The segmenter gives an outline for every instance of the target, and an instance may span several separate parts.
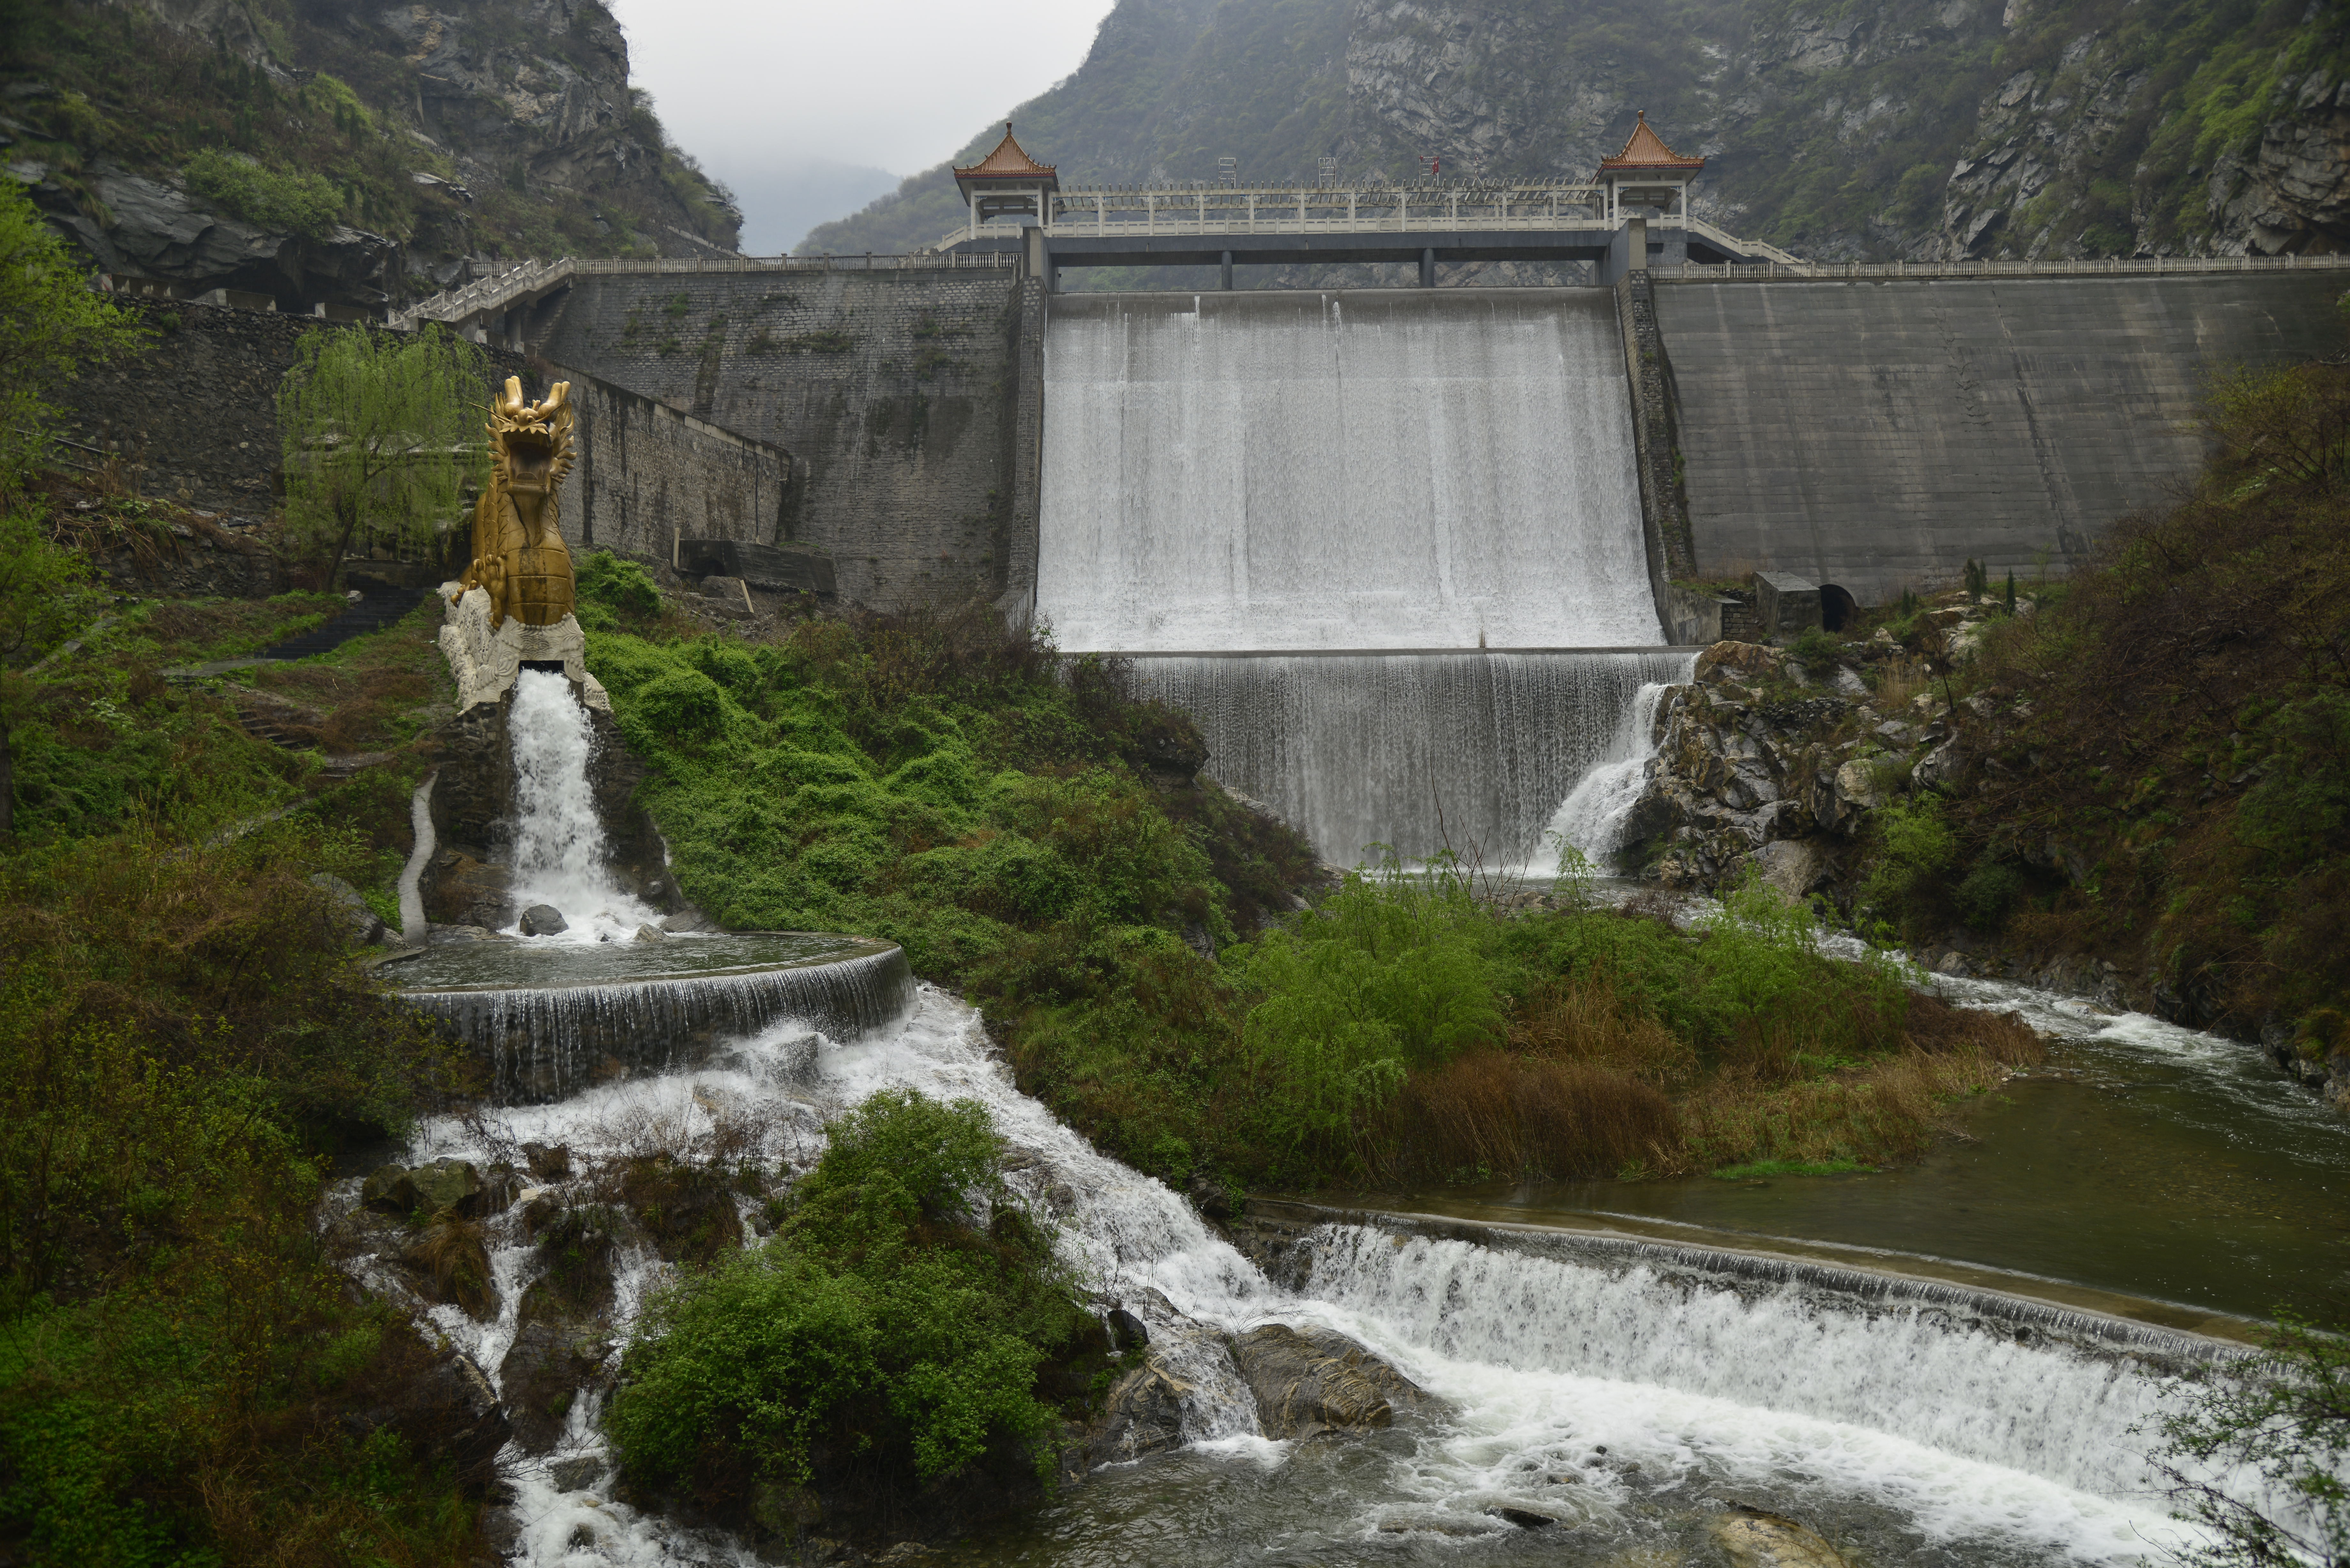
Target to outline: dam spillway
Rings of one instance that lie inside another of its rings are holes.
[[[1065,649],[1130,655],[1139,690],[1191,711],[1209,742],[1211,775],[1274,808],[1334,860],[1351,865],[1375,842],[1418,858],[1448,847],[1495,866],[1538,860],[1545,825],[1585,772],[1606,757],[1641,685],[1686,678],[1686,656],[1646,651],[1662,641],[1648,579],[1622,348],[1611,295],[1590,289],[1527,289],[1428,294],[1359,292],[1058,296],[1052,303],[1046,337],[1037,607]]]
[[[1126,652],[1631,647],[1660,640],[1648,579],[1622,353],[1611,296],[1601,291],[1543,289],[1427,295],[1383,292],[1056,296],[1047,328],[1037,604],[1066,649]]]
[[[1135,657],[1137,690],[1190,712],[1210,742],[1211,774],[1305,830],[1326,858],[1354,865],[1375,842],[1418,859],[1445,848],[1491,867],[1548,867],[1544,834],[1581,778],[1633,742],[1623,722],[1644,687],[1687,680],[1691,656],[1673,649],[1632,650]]]

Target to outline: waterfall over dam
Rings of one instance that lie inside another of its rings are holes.
[[[1601,761],[1642,683],[1686,679],[1686,656],[1635,653],[1662,641],[1648,572],[1621,341],[1610,296],[1589,289],[1057,296],[1048,324],[1037,604],[1064,649],[1133,655],[1139,688],[1191,711],[1209,742],[1211,775],[1271,805],[1333,860],[1351,865],[1376,841],[1416,858],[1447,847],[1503,866],[1539,860],[1543,830],[1586,770]]]
[[[1130,652],[1324,649],[1542,649],[1648,646],[1660,640],[1644,551],[1623,357],[1610,296],[1596,290],[1482,290],[1435,295],[1388,292],[1056,296],[1048,324],[1037,604],[1066,649]]]

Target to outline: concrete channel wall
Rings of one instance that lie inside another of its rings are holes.
[[[1012,267],[934,269],[678,271],[585,274],[536,311],[527,337],[543,359],[610,381],[665,408],[792,453],[794,471],[771,533],[745,542],[806,547],[830,554],[842,597],[880,608],[1003,595],[1014,535],[1016,388],[1013,370],[1020,306]]]
[[[2196,422],[2199,391],[2216,371],[2336,353],[2344,344],[2335,302],[2350,274],[2333,269],[2178,275],[1717,281],[1656,275],[1656,313],[1670,382],[1698,576],[1710,580],[1774,569],[1843,587],[1865,603],[1882,602],[1907,586],[1954,580],[1970,556],[2028,580],[2045,559],[2052,574],[2081,563],[2116,517],[2161,503],[2196,472],[2205,450]]]

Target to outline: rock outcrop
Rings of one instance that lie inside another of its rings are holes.
[[[1345,1336],[1326,1329],[1271,1324],[1242,1333],[1234,1341],[1233,1356],[1256,1401],[1260,1428],[1266,1438],[1303,1438],[1325,1430],[1389,1427],[1398,1407],[1414,1409],[1430,1398],[1382,1358]]]
[[[24,145],[5,171],[27,186],[52,223],[103,272],[189,298],[222,290],[305,315],[319,306],[366,313],[481,276],[530,253],[732,255],[741,219],[725,192],[670,146],[650,107],[630,88],[627,43],[618,21],[598,0],[447,0],[432,6],[371,6],[343,0],[297,7],[262,27],[243,8],[206,0],[147,0],[106,27],[29,36],[0,93],[0,137]],[[125,54],[172,57],[206,57],[205,70],[137,76],[182,96],[158,101],[119,99]],[[335,165],[337,185],[306,184],[305,158]]]
[[[1698,216],[1822,260],[2327,252],[2344,248],[2349,81],[2324,61],[2341,58],[2340,15],[2315,6],[2182,93],[2227,26],[2208,6],[2117,13],[2077,0],[1898,0],[1852,10],[1720,3],[1687,10],[1660,33],[1641,14],[1602,4],[1560,14],[1524,5],[1471,6],[1451,0],[1316,0],[1286,12],[1287,50],[1254,48],[1255,15],[1167,0],[1122,0],[1074,76],[1014,112],[1031,149],[1083,148],[1089,181],[1154,182],[1214,178],[1217,155],[1232,155],[1250,182],[1310,178],[1299,128],[1345,180],[1421,178],[1431,156],[1445,178],[1585,177],[1622,142],[1639,107],[1676,147],[1710,158],[1691,197]],[[943,163],[856,215],[813,232],[812,248],[895,250],[935,240],[958,211]],[[2259,129],[2218,117],[2253,105]],[[992,145],[993,130],[963,151],[966,164]],[[1624,26],[1645,40],[1627,53]]]

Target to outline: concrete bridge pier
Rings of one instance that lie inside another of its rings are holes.
[[[1422,287],[1434,287],[1436,283],[1436,251],[1432,248],[1422,248],[1419,262],[1419,285]]]
[[[1230,292],[1233,287],[1233,260],[1232,252],[1228,249],[1221,252],[1221,288]]]

